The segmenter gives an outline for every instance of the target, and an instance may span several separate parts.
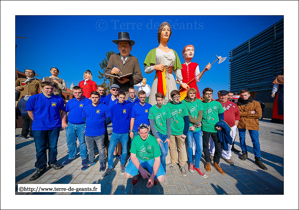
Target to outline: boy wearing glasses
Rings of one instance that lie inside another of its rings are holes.
[[[215,149],[214,163],[213,165],[219,173],[224,174],[226,173],[220,168],[219,164],[222,151],[222,145],[217,134],[217,130],[220,130],[221,128],[217,126],[215,129],[215,124],[221,120],[224,120],[224,110],[222,106],[218,101],[212,100],[213,89],[209,88],[204,88],[203,93],[204,100],[202,104],[203,106],[202,126],[203,136],[203,146],[204,156],[206,164],[205,165],[205,169],[207,172],[211,172],[211,161],[209,151],[209,141],[210,135],[214,141]]]
[[[161,184],[165,179],[165,173],[162,165],[160,161],[160,157],[161,153],[158,142],[153,136],[149,134],[149,126],[145,124],[141,124],[138,128],[138,134],[133,140],[130,152],[131,152],[131,160],[128,164],[125,171],[125,177],[128,179],[133,178],[132,182],[133,186],[137,184],[141,175],[144,179],[148,179],[146,187],[151,188],[152,186],[157,184],[157,179]]]
[[[183,176],[186,176],[186,170],[184,166],[186,161],[185,162],[186,150],[185,145],[185,141],[189,128],[189,114],[186,105],[181,103],[180,100],[180,92],[174,89],[171,93],[172,102],[171,100],[167,105],[170,109],[171,113],[171,135],[169,148],[170,150],[171,162],[171,166],[169,167],[174,167],[176,164],[178,159],[180,170]],[[177,152],[178,150],[178,154],[177,156]]]

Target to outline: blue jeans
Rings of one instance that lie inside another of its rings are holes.
[[[260,146],[259,141],[259,131],[257,130],[248,130],[253,144],[253,148],[255,157],[260,158],[261,156]],[[245,137],[246,129],[239,129],[240,145],[241,145],[242,153],[248,152],[247,151],[245,140]]]
[[[95,145],[93,144],[96,144],[99,152],[99,161],[101,162],[105,162],[105,146],[104,142],[105,134],[104,134],[100,136],[91,137],[87,136],[85,138],[87,146],[89,156],[89,160],[90,162],[94,162],[95,150]]]
[[[37,158],[35,165],[36,168],[46,168],[47,166],[47,145],[49,148],[49,153],[48,155],[49,159],[48,163],[49,165],[57,162],[57,144],[59,136],[60,128],[61,127],[59,127],[52,130],[33,130],[32,133],[34,137],[35,144],[36,150],[36,160]]]
[[[200,160],[202,155],[203,147],[202,133],[200,129],[200,131],[191,131],[189,130],[187,134],[187,145],[188,159],[190,164],[193,164],[193,137],[195,140],[196,144],[195,161],[195,166],[196,168],[200,168]]]
[[[138,135],[139,135],[138,131],[135,131],[133,128],[133,138],[134,138]],[[132,141],[134,139],[131,139],[131,143]]]
[[[168,154],[168,142],[165,142],[167,138],[167,135],[164,135],[159,132],[157,132],[157,133],[159,137],[163,142],[162,144],[161,142],[162,148],[160,145],[161,154],[160,159],[161,157],[161,163],[165,172],[166,172],[166,157]]]
[[[87,148],[85,140],[85,132],[84,134],[85,128],[86,123],[80,124],[76,124],[68,123],[68,125],[66,128],[66,136],[67,146],[69,150],[69,155],[68,159],[74,159],[76,155],[77,150],[76,145],[76,141],[78,137],[79,142],[79,146],[80,154],[81,159],[83,160],[87,158]]]
[[[125,165],[126,161],[127,153],[127,146],[129,138],[129,134],[128,133],[122,134],[117,134],[113,132],[112,131],[111,139],[110,137],[110,142],[108,150],[108,167],[109,169],[113,169],[113,153],[115,149],[115,148],[119,141],[121,142],[122,148],[121,163],[121,165]]]

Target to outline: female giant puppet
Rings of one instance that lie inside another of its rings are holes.
[[[156,104],[155,95],[158,92],[162,93],[165,97],[164,104],[168,103],[169,99],[171,98],[170,94],[172,90],[177,90],[176,83],[180,84],[182,88],[186,89],[190,86],[182,82],[182,78],[181,69],[182,67],[179,58],[177,54],[174,50],[168,48],[167,43],[172,33],[170,25],[168,22],[162,22],[158,30],[158,38],[159,46],[151,50],[147,55],[144,62],[145,68],[145,73],[149,74],[156,70],[156,75],[152,87],[151,93],[149,99],[149,103],[153,105]],[[176,81],[175,80],[173,74],[173,70],[176,77]]]
[[[200,99],[200,93],[197,86],[197,82],[199,82],[204,73],[204,72],[208,71],[211,67],[210,63],[207,64],[204,70],[200,73],[198,64],[191,61],[194,56],[194,51],[195,49],[193,45],[189,45],[185,46],[182,52],[185,61],[182,65],[182,70],[183,82],[188,84],[190,87],[191,88],[195,88],[197,92],[196,98]],[[185,98],[187,94],[187,90],[182,88],[180,89],[181,101]]]

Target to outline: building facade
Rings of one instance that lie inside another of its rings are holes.
[[[240,89],[248,89],[251,93],[251,95],[255,100],[263,102],[266,106],[262,117],[272,118],[272,111],[274,99],[271,96],[273,85],[272,83],[276,77],[276,76],[281,74],[281,69],[284,64],[283,55],[284,57],[284,32],[283,19],[282,19],[250,39],[230,51],[229,56],[230,56],[229,73],[229,78],[230,90],[235,93],[236,91],[239,95]]]

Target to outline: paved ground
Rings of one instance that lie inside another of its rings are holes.
[[[233,153],[233,159],[236,166],[230,166],[221,159],[220,165],[226,173],[226,175],[220,175],[212,166],[212,172],[207,173],[208,178],[204,179],[196,172],[193,174],[188,171],[186,177],[181,176],[178,166],[174,168],[167,168],[166,177],[167,181],[150,189],[146,188],[146,180],[141,179],[139,183],[133,187],[131,183],[132,179],[126,179],[120,173],[120,163],[116,157],[115,162],[116,166],[114,172],[110,174],[106,179],[99,180],[103,172],[99,172],[99,163],[85,171],[81,171],[81,157],[78,158],[70,164],[59,170],[50,169],[41,177],[33,182],[29,182],[29,178],[34,174],[35,152],[34,140],[28,140],[22,141],[20,135],[21,129],[16,129],[16,169],[15,173],[16,179],[16,194],[32,194],[30,193],[17,193],[17,184],[48,184],[52,183],[67,184],[95,184],[100,183],[102,188],[102,192],[93,194],[155,194],[176,195],[181,194],[185,195],[192,194],[231,194],[235,195],[244,194],[284,194],[284,178],[283,174],[284,164],[284,141],[283,136],[284,134],[283,125],[271,123],[269,120],[260,121],[260,141],[263,160],[268,169],[267,171],[259,169],[254,162],[254,158],[252,145],[248,132],[246,135],[249,156],[248,160],[243,161],[238,158],[238,154]],[[58,146],[58,162],[61,163],[67,158],[67,149],[65,131],[61,131]],[[237,135],[235,147],[240,150],[239,143],[239,138]],[[46,193],[49,194],[84,194],[82,193]],[[204,171],[203,162],[199,165]]]

